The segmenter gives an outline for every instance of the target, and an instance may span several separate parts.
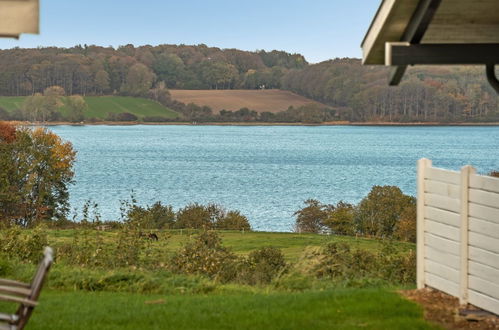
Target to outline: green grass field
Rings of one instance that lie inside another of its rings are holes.
[[[120,96],[90,96],[84,98],[88,106],[87,110],[85,112],[85,119],[95,118],[104,121],[109,113],[119,113],[128,112],[134,114],[140,119],[142,119],[147,116],[158,116],[166,118],[174,118],[179,117],[177,113],[151,100],[143,98],[126,97]],[[1,107],[10,112],[21,108],[26,97],[0,97],[0,107]],[[62,106],[60,110],[63,115],[67,114],[68,110],[66,106]]]
[[[196,295],[179,296],[153,295],[144,295],[125,293],[93,292],[61,292],[47,291],[42,293],[41,301],[29,323],[28,329],[201,329],[366,329],[438,329],[424,321],[421,308],[415,304],[406,300],[393,291],[378,289],[342,289],[333,291],[293,293],[263,293]],[[7,305],[1,304],[0,309],[4,311]]]
[[[223,283],[201,275],[173,273],[163,266],[148,268],[147,264],[117,268],[110,266],[81,266],[57,256],[58,249],[72,244],[76,233],[80,243],[87,237],[102,239],[104,249],[111,248],[118,238],[119,231],[100,232],[93,230],[53,230],[46,230],[48,243],[56,249],[56,261],[51,270],[40,301],[28,328],[35,329],[310,329],[437,329],[424,320],[421,308],[396,293],[397,288],[413,287],[411,284],[399,285],[377,282],[359,282],[352,287],[326,279],[318,279],[291,271],[271,284],[251,285],[233,282]],[[309,234],[221,231],[219,234],[224,246],[242,256],[263,247],[272,246],[281,249],[289,265],[300,264],[304,250],[310,247],[319,247],[332,242],[343,242],[354,248],[369,251],[381,251],[383,244],[379,240],[344,236]],[[146,253],[166,261],[175,252],[192,240],[199,231],[193,230],[158,230],[159,241],[146,241],[152,250]],[[0,259],[0,276],[29,282],[37,265]],[[394,247],[400,254],[415,248],[413,243],[394,242]],[[12,312],[15,307],[0,302],[0,312]]]
[[[337,242],[345,242],[355,248],[373,250],[377,250],[381,248],[381,242],[375,239],[361,238],[346,236],[290,233],[258,232],[220,231],[220,236],[223,240],[223,244],[239,255],[246,255],[252,251],[263,247],[270,246],[281,249],[287,261],[296,262],[306,247],[313,246],[320,246],[328,243]],[[152,243],[155,249],[167,254],[171,254],[179,248],[187,243],[199,231],[195,230],[167,230],[162,232],[157,231],[160,241]],[[49,243],[56,246],[65,243],[71,243],[74,235],[74,230],[52,230],[49,235]],[[117,232],[113,231],[100,232],[105,242],[110,242],[116,240]],[[414,248],[414,244],[402,242],[394,242],[401,251],[407,251]]]
[[[10,112],[21,108],[23,103],[26,98],[26,97],[23,96],[19,97],[2,96],[1,98],[0,96],[0,107]]]

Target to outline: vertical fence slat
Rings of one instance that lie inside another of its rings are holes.
[[[432,166],[431,160],[423,158],[418,161],[417,172],[417,242],[417,288],[421,289],[425,287],[425,241],[424,236],[425,230],[424,226],[425,222],[425,185],[425,169]]]
[[[469,248],[469,191],[470,175],[476,173],[476,171],[473,167],[468,165],[463,167],[461,170],[461,181],[460,186],[461,194],[460,202],[461,206],[460,211],[460,216],[461,220],[460,227],[460,270],[460,293],[459,298],[461,304],[468,304],[469,272],[469,260],[468,262]]]

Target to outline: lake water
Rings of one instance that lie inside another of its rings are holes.
[[[435,166],[458,170],[462,165],[473,164],[482,174],[499,168],[499,127],[369,127],[335,126],[304,127],[300,126],[168,126],[58,126],[49,128],[73,144],[78,153],[75,171],[76,184],[71,187],[71,206],[80,209],[86,199],[92,199],[98,203],[104,219],[119,219],[120,200],[129,198],[132,190],[141,204],[150,204],[158,200],[178,208],[193,202],[205,203],[212,202],[221,204],[230,209],[237,209],[247,216],[255,230],[276,231],[291,231],[294,223],[293,213],[302,206],[305,199],[314,198],[326,203],[334,203],[340,200],[357,202],[368,193],[373,185],[397,185],[406,193],[415,195],[416,160],[423,157],[432,159]]]

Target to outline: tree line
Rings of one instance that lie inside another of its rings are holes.
[[[295,212],[296,219],[295,226],[295,231],[316,233],[325,232],[338,235],[358,236],[394,239],[415,242],[416,238],[416,198],[404,194],[397,186],[374,186],[368,194],[356,205],[341,201],[336,204],[324,204],[317,200],[311,199],[305,201],[305,207]]]
[[[333,120],[407,122],[438,122],[499,121],[499,98],[486,81],[482,67],[416,67],[409,70],[399,87],[389,87],[386,82],[390,71],[384,67],[362,66],[360,60],[348,58],[336,59],[316,64],[309,64],[302,55],[278,51],[259,51],[251,52],[234,49],[221,49],[200,44],[196,46],[178,45],[140,46],[126,45],[119,48],[81,45],[70,48],[48,48],[0,50],[0,96],[35,96],[54,86],[62,88],[68,96],[79,95],[116,95],[149,97],[182,114],[184,120],[203,121],[223,120],[252,121],[299,121],[299,115],[290,119],[289,112],[276,116],[271,113],[260,115],[224,112],[215,114],[211,109],[182,104],[171,100],[167,89],[247,89],[276,88],[285,89],[318,101],[334,109],[334,116],[312,115],[311,123]]]
[[[282,79],[282,88],[330,105],[339,111],[341,119],[353,121],[424,122],[495,121],[499,121],[499,99],[486,80],[483,67],[455,67],[431,66],[410,68],[399,86],[395,87],[388,86],[389,68],[377,66],[362,66],[360,60],[345,58],[332,60],[309,66],[300,70],[290,70]]]
[[[281,77],[291,69],[300,69],[308,64],[302,55],[276,51],[267,52],[263,51],[250,52],[233,49],[222,49],[199,45],[195,46],[179,45],[141,46],[126,45],[118,48],[81,45],[70,48],[48,48],[0,50],[0,95],[23,96],[41,93],[47,88],[53,86],[60,86],[70,95],[89,95],[118,94],[136,96],[145,96],[148,91],[160,81],[165,83],[167,88],[188,89],[232,89],[280,88]]]

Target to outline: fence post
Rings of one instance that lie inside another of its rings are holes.
[[[425,287],[425,254],[425,244],[424,237],[425,227],[424,229],[425,217],[424,213],[425,205],[425,173],[426,169],[432,166],[432,161],[423,157],[422,159],[418,160],[417,171],[417,288],[421,289]]]
[[[461,205],[460,212],[460,296],[459,294],[460,304],[464,305],[468,303],[468,290],[469,256],[469,189],[470,175],[476,173],[476,171],[472,166],[468,165],[461,168],[460,192],[460,201]]]

